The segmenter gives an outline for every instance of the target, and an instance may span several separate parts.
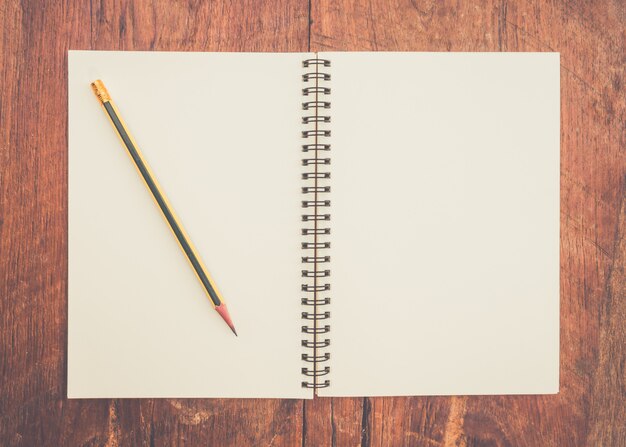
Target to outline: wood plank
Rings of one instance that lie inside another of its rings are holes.
[[[363,428],[365,423],[362,418],[363,412],[364,398],[317,398],[312,401],[305,401],[304,430],[303,444],[307,446],[322,446],[326,445],[341,446],[357,445],[368,440],[361,439],[364,435]]]
[[[300,1],[281,0],[266,4],[249,0],[212,2],[128,1],[104,0],[100,2],[54,2],[43,5],[38,1],[6,2],[0,7],[2,74],[0,97],[0,280],[0,446],[67,445],[300,445],[302,441],[302,402],[291,400],[178,400],[66,400],[67,221],[67,49],[219,51],[306,51],[308,44],[308,3]]]
[[[367,398],[363,413],[365,424],[364,445],[443,445],[447,446],[498,445],[509,446],[626,445],[626,419],[617,402],[624,397],[624,326],[616,327],[623,311],[623,279],[623,245],[616,245],[624,236],[626,229],[618,220],[624,197],[624,123],[623,3],[607,1],[590,4],[585,2],[489,1],[463,3],[448,1],[364,2],[353,0],[338,2],[326,0],[312,3],[311,50],[316,51],[358,50],[423,51],[561,51],[562,130],[561,187],[561,393],[555,396],[456,397],[452,398]],[[352,407],[352,402],[334,399],[334,413],[342,416],[341,406]],[[589,419],[589,401],[594,403],[594,419]],[[335,420],[335,424],[348,423],[352,418],[346,410],[346,421]],[[414,424],[427,415],[430,423]],[[329,439],[330,429],[326,426],[325,439]],[[357,444],[357,437],[352,437],[351,445]]]
[[[598,353],[598,365],[593,374],[588,419],[588,445],[599,446],[626,445],[626,407],[624,403],[626,396],[626,379],[624,369],[626,362],[626,327],[624,323],[626,319],[626,200],[622,200],[619,228],[615,245],[615,257],[608,274],[606,294],[606,299],[602,304],[600,319],[600,329]]]
[[[561,275],[561,394],[550,396],[321,399],[316,401],[172,399],[154,400],[67,400],[65,375],[67,242],[67,124],[66,49],[95,49],[231,51],[307,51],[309,8],[307,1],[256,2],[252,0],[193,2],[103,0],[99,2],[6,2],[0,8],[2,65],[0,91],[0,397],[0,444],[10,446],[53,445],[389,445],[496,446],[626,445],[626,416],[619,400],[624,395],[624,263],[626,225],[624,215],[624,74],[623,3],[617,0],[561,2],[488,0],[483,2],[415,1],[374,2],[315,0],[311,1],[311,50],[524,51],[560,51],[562,64]]]

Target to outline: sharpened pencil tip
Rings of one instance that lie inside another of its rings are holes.
[[[231,318],[225,303],[222,302],[221,304],[215,307],[215,309],[220,315],[236,336],[238,336]]]

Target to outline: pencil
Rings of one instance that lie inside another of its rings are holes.
[[[96,80],[91,85],[92,89],[103,107],[108,117],[149,190],[182,249],[215,309],[236,336],[237,333],[225,303],[213,280],[209,274],[201,259],[157,181],[149,166],[120,116],[106,88],[101,80]]]

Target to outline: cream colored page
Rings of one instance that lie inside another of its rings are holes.
[[[300,278],[300,184],[299,173],[301,61],[307,54],[243,54],[100,52],[69,52],[69,283],[68,396],[75,398],[136,397],[311,397],[310,390],[301,389]],[[134,137],[227,302],[239,335],[235,337],[212,307],[201,286],[88,84],[99,77],[104,81]]]
[[[320,391],[320,395],[340,396],[558,393],[559,385],[559,54],[323,53],[332,63],[332,304],[331,387]]]

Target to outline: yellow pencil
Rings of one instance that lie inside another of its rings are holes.
[[[109,94],[101,80],[96,80],[90,85],[99,100],[112,124],[156,202],[169,226],[216,310],[231,329],[236,336],[236,331],[226,305],[213,281],[190,240],[152,172],[142,155],[136,143],[128,131]]]

